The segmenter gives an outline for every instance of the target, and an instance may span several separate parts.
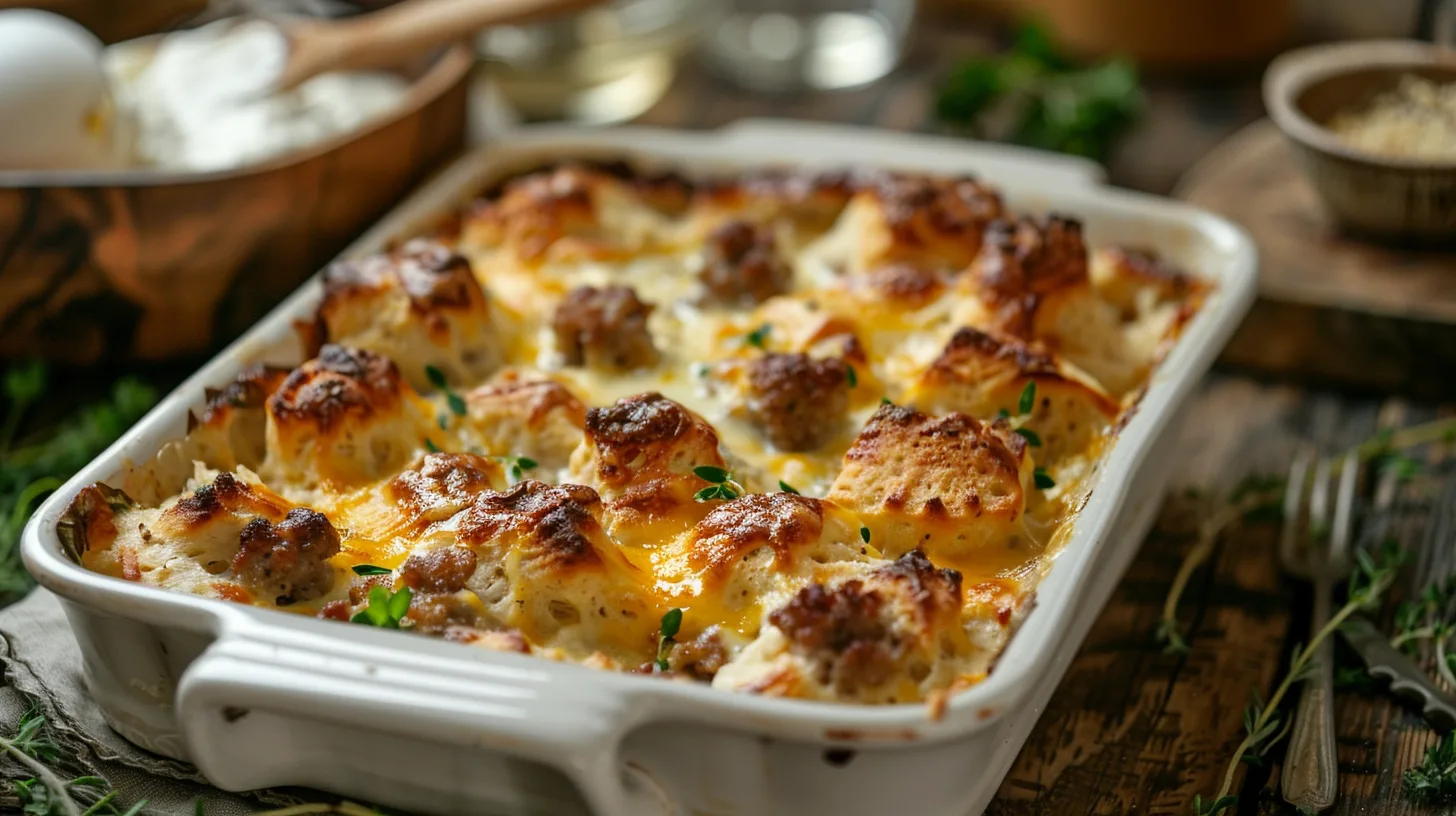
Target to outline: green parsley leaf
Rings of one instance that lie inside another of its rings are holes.
[[[520,456],[516,460],[517,465],[524,470],[530,470],[535,468],[539,465],[537,461],[528,457]]]
[[[799,491],[782,479],[778,482],[781,492],[797,495],[801,495]]]
[[[730,477],[730,471],[719,467],[708,465],[694,467],[693,472],[698,478],[711,483],[720,484],[726,482]]]
[[[761,349],[765,348],[766,339],[771,330],[771,324],[765,323],[744,336],[744,342],[749,345]]]
[[[887,397],[881,397],[880,405],[893,405],[892,401]]]
[[[712,500],[720,500],[729,501],[739,498],[739,494],[734,488],[727,484],[720,484],[707,487],[700,490],[693,495],[696,502],[704,502]]]
[[[1014,429],[1014,432],[1026,439],[1027,443],[1033,447],[1041,447],[1043,443],[1040,436],[1029,428],[1023,427]]]
[[[675,637],[679,633],[683,615],[681,608],[673,608],[663,615],[660,625],[660,633],[662,636],[670,639]]]
[[[459,395],[449,391],[446,395],[447,403],[452,413],[458,416],[464,416],[468,413],[466,403]]]
[[[1036,468],[1034,471],[1034,483],[1037,488],[1042,490],[1046,490],[1056,486],[1056,482],[1047,474],[1044,468]]]
[[[376,585],[369,590],[367,606],[351,618],[351,622],[383,628],[398,629],[409,608],[412,598],[411,590],[407,587],[402,588],[397,592],[392,592],[384,586]]]
[[[438,389],[444,390],[448,388],[447,380],[443,372],[438,368],[432,365],[425,365],[425,371],[427,378],[431,385]]]
[[[857,373],[853,365],[846,364],[846,377],[850,388],[852,389],[858,387],[858,382]]]
[[[448,430],[450,418],[445,414],[438,415],[436,420],[438,427],[442,430]]]
[[[660,622],[659,643],[656,661],[657,670],[665,672],[669,670],[668,656],[676,642],[674,639],[679,632],[683,616],[682,610],[674,607],[664,614]]]
[[[392,574],[392,570],[377,565],[369,564],[360,564],[352,567],[352,571],[357,575],[364,576],[385,575]]]
[[[437,453],[441,451],[435,444],[432,440],[427,437],[425,440],[425,446],[428,452],[433,453]]]
[[[871,539],[871,533],[867,526],[861,526],[859,533],[861,538],[864,543],[868,544]]]
[[[1035,407],[1036,397],[1036,386],[1035,381],[1028,381],[1021,393],[1018,402],[1018,413],[1021,415],[1031,414]]]

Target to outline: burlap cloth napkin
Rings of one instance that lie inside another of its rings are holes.
[[[328,801],[325,795],[296,790],[261,791],[248,794],[231,794],[209,787],[193,766],[151,753],[130,744],[108,726],[85,686],[79,649],[57,598],[45,589],[36,589],[24,600],[0,611],[0,661],[4,670],[4,685],[0,689],[0,735],[13,735],[22,716],[32,706],[45,716],[64,768],[55,768],[66,779],[90,774],[108,779],[124,806],[146,798],[145,814],[194,816],[199,798],[207,816],[240,816],[304,801]],[[7,779],[26,779],[34,775],[8,759],[0,765],[0,773]],[[18,813],[18,804],[8,786],[0,800],[0,813]]]

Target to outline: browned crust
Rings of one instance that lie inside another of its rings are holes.
[[[899,262],[881,266],[871,270],[862,278],[854,280],[854,285],[862,289],[868,294],[901,307],[915,309],[923,307],[936,300],[947,289],[947,279],[939,272],[922,265],[908,262]]]
[[[533,480],[526,480],[504,492],[487,492],[478,496],[460,523],[459,536],[461,541],[474,546],[485,544],[508,533],[531,537],[535,547],[530,555],[545,561],[548,568],[567,568],[599,565],[603,563],[594,542],[605,540],[605,535],[593,511],[600,512],[600,498],[591,487],[569,484],[554,486]]]
[[[465,505],[474,496],[494,488],[494,479],[501,470],[496,463],[477,454],[433,452],[425,455],[419,466],[402,471],[389,482],[386,491],[407,517],[411,525],[418,529],[431,522],[441,520],[434,517],[436,510],[443,506],[452,508]]]
[[[881,205],[884,219],[898,247],[930,247],[945,239],[956,239],[974,254],[989,224],[1005,215],[1004,204],[996,190],[969,176],[949,178],[885,172],[873,174],[861,185],[873,192]]]
[[[474,389],[467,396],[467,402],[497,402],[514,406],[526,417],[527,428],[539,429],[553,411],[561,409],[575,426],[585,428],[587,408],[570,389],[555,380],[543,379],[523,379],[512,376]]]
[[[1051,293],[1084,284],[1088,281],[1088,258],[1080,221],[1053,214],[1040,223],[1028,217],[1014,221],[998,220],[986,229],[982,247],[972,267],[981,299],[995,312],[998,325],[1007,333],[1030,340],[1033,335],[1035,313],[1041,302]]]
[[[175,520],[186,530],[194,530],[207,525],[223,516],[239,513],[273,519],[283,517],[286,507],[261,494],[229,472],[218,473],[214,481],[198,488],[191,494],[184,496],[166,511],[166,515]]]
[[[972,327],[965,327],[956,331],[943,351],[924,373],[923,382],[928,385],[974,385],[978,382],[992,382],[999,370],[1008,374],[1007,385],[1018,390],[1021,382],[1028,379],[1044,385],[1067,384],[1077,387],[1096,409],[1110,418],[1116,415],[1120,407],[1117,401],[1103,392],[1065,375],[1055,356],[1040,343],[1010,336],[991,334]]]
[[[820,500],[781,492],[749,494],[717,506],[694,528],[689,546],[689,563],[696,572],[712,580],[723,582],[736,563],[749,553],[762,547],[769,547],[774,555],[774,568],[781,572],[791,569],[797,549],[819,541],[823,526],[823,509]]]
[[[391,411],[399,404],[404,385],[394,363],[377,353],[328,344],[320,350],[319,356],[291,372],[267,403],[274,422],[281,424],[306,423],[325,433],[350,418],[359,419]]]
[[[914,600],[925,620],[934,620],[942,614],[960,608],[962,577],[958,570],[936,567],[921,550],[917,549],[909,552],[892,562],[877,569],[876,575],[886,581],[901,585],[906,595]]]
[[[587,436],[598,452],[597,476],[605,485],[620,486],[626,484],[634,474],[647,468],[637,466],[652,453],[681,439],[698,427],[710,435],[716,445],[716,435],[706,423],[680,404],[656,392],[650,392],[622,399],[609,406],[592,408],[586,413]]]
[[[1027,442],[1017,434],[995,434],[993,439],[989,426],[965,414],[953,413],[938,417],[930,417],[910,407],[885,403],[872,415],[859,436],[845,455],[845,460],[874,459],[883,445],[897,444],[907,438],[897,430],[908,430],[916,438],[933,442],[942,442],[954,448],[964,447],[976,451],[983,451],[994,458],[999,466],[1013,473],[1018,470]],[[955,458],[943,452],[941,458]],[[936,445],[929,450],[934,451],[942,446]]]
[[[220,389],[205,388],[204,393],[206,402],[200,424],[206,426],[217,426],[222,424],[237,410],[262,409],[268,399],[288,377],[289,369],[261,364],[253,364],[243,369],[234,380]]]

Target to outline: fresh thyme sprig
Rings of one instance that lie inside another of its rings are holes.
[[[1210,558],[1224,532],[1240,521],[1278,512],[1284,486],[1283,479],[1266,475],[1251,475],[1240,482],[1226,501],[1211,511],[1199,524],[1197,541],[1185,556],[1164,603],[1163,614],[1155,634],[1156,639],[1165,645],[1165,652],[1187,653],[1188,645],[1180,633],[1176,615],[1178,605],[1193,573]],[[1355,453],[1361,463],[1372,462],[1383,465],[1408,461],[1409,457],[1397,456],[1412,448],[1433,442],[1456,441],[1456,418],[1446,418],[1397,430],[1382,430],[1333,460],[1332,474],[1337,476],[1348,453]],[[1395,464],[1397,475],[1409,474],[1410,465]]]
[[[767,338],[773,326],[769,323],[765,323],[744,335],[743,342],[747,345],[760,349],[765,349]]]
[[[34,774],[32,778],[11,782],[22,813],[28,816],[137,816],[147,804],[147,800],[139,800],[124,811],[115,804],[117,794],[103,778],[87,775],[79,776],[66,780],[52,768],[59,760],[59,749],[49,736],[45,717],[33,708],[21,716],[15,736],[8,739],[0,737],[0,750]],[[92,804],[84,806],[78,799]]]
[[[1440,737],[1437,743],[1428,748],[1420,765],[1407,769],[1403,775],[1403,790],[1406,797],[1420,804],[1450,804],[1456,801],[1456,732],[1448,732]]]
[[[1280,712],[1280,705],[1289,691],[1306,676],[1317,648],[1335,633],[1347,618],[1358,612],[1377,608],[1382,597],[1394,581],[1405,554],[1395,542],[1387,541],[1374,554],[1362,550],[1355,553],[1357,565],[1348,582],[1347,600],[1306,645],[1297,645],[1293,650],[1288,671],[1265,704],[1256,694],[1245,712],[1245,735],[1227,766],[1219,792],[1206,802],[1195,797],[1194,812],[1200,816],[1210,816],[1236,806],[1239,798],[1231,794],[1235,774],[1241,763],[1258,763],[1288,731]]]
[[[465,416],[468,411],[466,401],[449,386],[446,376],[438,367],[431,365],[425,365],[425,371],[427,378],[431,385],[444,394],[450,412],[456,416]],[[447,415],[442,414],[437,419],[437,423],[442,430],[448,427],[449,419]]]
[[[155,390],[134,378],[124,377],[115,383],[107,400],[84,407],[38,435],[16,440],[25,419],[47,388],[47,371],[41,363],[17,364],[6,370],[2,388],[8,404],[0,429],[0,597],[25,592],[33,583],[20,562],[18,546],[20,535],[36,504],[104,450],[151,407],[155,400]]]
[[[724,468],[708,465],[694,467],[693,472],[698,478],[710,483],[709,487],[701,489],[694,494],[694,500],[698,502],[704,502],[717,499],[727,501],[741,497],[747,492],[741,484],[734,480],[732,473]]]
[[[537,461],[525,456],[505,456],[497,458],[504,465],[510,484],[517,484],[523,480],[525,471],[534,469],[539,466]]]
[[[668,658],[676,642],[675,637],[679,633],[683,616],[682,610],[674,607],[663,615],[660,623],[659,642],[656,660],[657,669],[664,672],[669,670]]]
[[[1422,642],[1429,642],[1434,653],[1437,672],[1450,688],[1456,688],[1456,672],[1452,672],[1456,656],[1449,651],[1452,637],[1456,634],[1456,576],[1449,576],[1445,579],[1428,585],[1416,600],[1401,603],[1395,611],[1396,633],[1391,639],[1391,644],[1413,655]]]

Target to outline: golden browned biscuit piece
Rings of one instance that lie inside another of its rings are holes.
[[[696,502],[693,495],[710,484],[693,472],[702,465],[726,469],[716,432],[706,420],[660,394],[653,392],[622,399],[610,406],[590,409],[587,413],[585,440],[573,455],[571,463],[572,479],[594,487],[613,509],[612,535],[620,542],[660,542],[695,525],[711,508],[712,502]]]
[[[268,400],[267,457],[262,470],[264,478],[307,487],[324,480],[345,484],[363,483],[391,475],[420,447],[428,411],[391,361],[373,352],[325,344],[317,357],[292,372]]]
[[[625,560],[604,530],[604,506],[594,489],[582,485],[550,485],[530,479],[501,492],[480,493],[459,521],[454,540],[476,552],[480,565],[465,584],[483,603],[497,623],[523,632],[532,642],[566,650],[581,657],[601,650],[623,665],[636,665],[647,660],[656,645],[652,637],[661,614],[641,593],[638,570]]]
[[[1007,336],[999,336],[964,327],[955,333],[940,356],[929,366],[906,397],[916,407],[934,413],[962,412],[989,422],[1003,411],[1015,418],[1017,426],[1029,429],[1038,443],[1031,451],[1037,461],[1051,461],[1082,452],[1113,422],[1120,406],[1094,382],[1049,354],[1044,348]],[[1021,417],[1019,401],[1029,383],[1035,383],[1035,399],[1030,413]]]
[[[467,412],[464,425],[470,440],[488,455],[503,457],[527,457],[535,462],[542,472],[559,470],[567,466],[572,453],[583,440],[587,408],[564,384],[542,377],[531,377],[508,371],[490,382],[471,391],[465,397]]]
[[[952,563],[985,547],[1006,547],[1020,536],[1033,469],[1025,440],[1004,426],[986,424],[959,412],[935,418],[903,406],[883,405],[868,421],[844,458],[844,466],[826,498],[858,513],[871,534],[871,543],[891,558],[918,548],[934,561]]]
[[[469,261],[449,247],[436,241],[417,239],[390,253],[336,262],[323,272],[324,297],[317,310],[314,339],[320,344],[331,343],[372,351],[392,359],[415,389],[429,388],[428,367],[435,367],[453,384],[478,382],[499,365],[498,331],[486,296],[471,269]]]

